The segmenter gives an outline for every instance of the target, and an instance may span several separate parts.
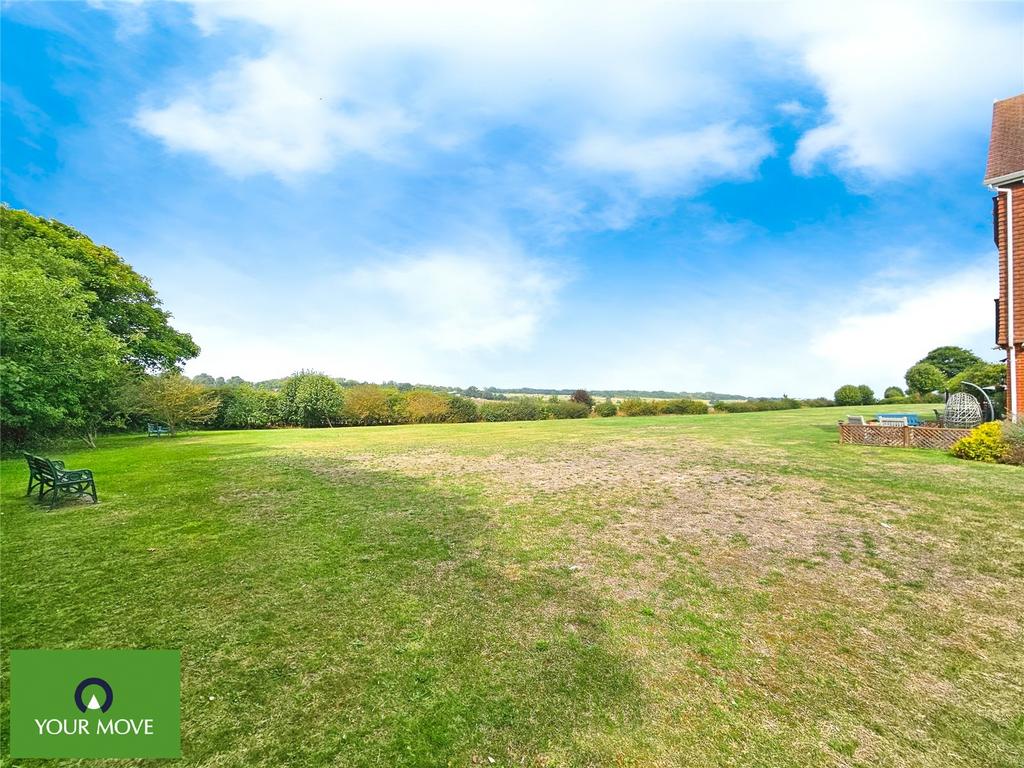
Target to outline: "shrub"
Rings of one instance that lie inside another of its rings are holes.
[[[605,401],[596,405],[594,409],[595,414],[600,417],[612,417],[617,415],[618,411],[618,406],[610,400]]]
[[[451,396],[448,401],[445,414],[444,421],[450,423],[461,423],[478,421],[480,417],[479,411],[474,401],[468,398],[457,396]]]
[[[343,414],[347,423],[362,425],[377,425],[390,423],[392,419],[391,405],[387,391],[382,387],[375,385],[359,385],[345,390]]]
[[[933,392],[943,387],[947,378],[939,368],[929,362],[920,362],[909,368],[905,375],[906,382],[911,393],[923,394]]]
[[[661,402],[659,408],[660,412],[668,414],[708,414],[708,408],[706,402],[690,399],[680,398]]]
[[[1024,466],[1024,426],[1007,421],[1003,423],[1002,433],[1005,444],[1005,449],[1000,461],[1003,463],[1020,466]]]
[[[849,406],[862,404],[862,394],[858,386],[850,384],[846,384],[838,388],[834,394],[834,399],[837,406]]]
[[[587,418],[591,411],[590,405],[582,402],[570,400],[558,400],[553,402],[549,402],[544,405],[544,411],[549,418],[558,419]]]
[[[719,412],[734,413],[796,409],[800,407],[800,403],[796,400],[784,396],[784,398],[760,398],[743,401],[720,401],[715,404],[715,410]]]
[[[546,416],[540,402],[536,399],[523,397],[502,401],[487,402],[480,405],[480,416],[483,421],[492,422],[540,420]]]
[[[583,389],[578,389],[571,395],[569,399],[574,402],[586,405],[591,408],[594,404],[593,398],[587,390]]]
[[[885,389],[883,397],[886,400],[905,397],[904,391],[899,386],[890,386]]]
[[[135,413],[166,424],[173,434],[179,427],[206,424],[216,417],[219,406],[219,396],[215,391],[194,382],[175,371],[156,376],[147,376],[140,381],[129,395],[130,408]]]
[[[998,422],[987,422],[974,429],[971,434],[959,440],[951,446],[950,453],[959,458],[992,463],[1002,460],[1007,453],[1010,446],[1004,438],[1002,425]]]
[[[658,408],[655,402],[638,398],[629,398],[622,401],[618,407],[618,413],[623,416],[641,416],[656,415],[658,412]]]
[[[220,399],[220,408],[214,424],[218,428],[236,429],[265,428],[277,425],[280,419],[278,403],[279,397],[276,392],[268,390],[259,390],[246,383],[238,386],[228,386],[219,389]]]
[[[414,389],[404,394],[404,402],[401,409],[408,421],[414,423],[436,423],[445,421],[449,411],[449,401],[445,395],[430,390]]]
[[[821,397],[818,398],[802,399],[798,401],[800,408],[830,407],[837,404],[832,399]]]

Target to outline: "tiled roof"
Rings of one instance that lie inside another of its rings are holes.
[[[1019,172],[1024,174],[1024,94],[994,102],[992,126],[987,166],[985,176],[985,182]]]

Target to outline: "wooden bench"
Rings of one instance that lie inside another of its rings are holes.
[[[25,457],[29,467],[30,475],[26,496],[31,495],[38,488],[38,500],[42,501],[46,496],[50,495],[50,509],[55,507],[61,494],[68,496],[81,497],[87,495],[91,497],[94,503],[98,502],[94,479],[91,470],[66,470],[63,462],[44,458],[25,453]]]
[[[888,427],[905,427],[909,426],[907,416],[885,415],[879,415],[877,422],[879,426]]]
[[[914,413],[907,413],[902,412],[898,413],[884,413],[875,415],[881,424],[884,420],[904,419],[907,426],[920,426],[920,419],[918,414]]]
[[[160,424],[150,423],[147,426],[147,436],[152,437],[154,436],[159,437],[170,433],[169,427]]]

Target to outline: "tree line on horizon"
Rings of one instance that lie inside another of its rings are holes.
[[[534,397],[539,396],[570,397],[577,389],[568,389],[524,387],[500,388],[492,386],[480,388],[475,386],[463,387],[404,382],[389,380],[378,385],[404,391],[422,389],[484,400],[505,400],[518,395]],[[683,399],[703,400],[712,403],[725,400],[738,401],[763,399],[743,395],[720,393],[712,391],[694,392],[680,391],[621,389],[589,390],[591,395],[598,398]],[[191,377],[193,381],[211,387],[247,384],[257,389],[280,389],[286,378],[276,378],[254,381],[247,380],[237,375],[226,378],[222,376],[215,377],[203,372]],[[379,383],[340,377],[331,377],[344,388]]]
[[[180,372],[183,364],[200,353],[191,335],[175,329],[149,280],[132,269],[118,254],[61,222],[1,206],[0,211],[0,336],[0,414],[6,450],[53,437],[78,436],[91,446],[100,432],[138,427],[151,420],[172,426],[203,426],[215,428],[304,427],[486,421],[708,413],[708,400],[718,412],[735,412],[835,405],[832,399],[748,398],[709,392],[692,394],[665,391],[613,390],[596,391],[524,388],[512,394],[493,388],[452,388],[390,381],[380,385],[303,370],[287,378],[250,383],[237,376],[226,380],[201,373],[191,380]],[[926,358],[908,372],[908,386],[923,387],[975,372],[981,360],[973,356],[968,365],[950,369],[948,360]]]
[[[172,432],[185,425],[217,429],[238,429],[288,427],[334,427],[437,423],[495,422],[623,416],[651,416],[667,414],[700,414],[792,409],[833,405],[831,399],[766,398],[719,402],[712,406],[704,400],[685,398],[656,399],[626,398],[617,403],[607,397],[601,402],[585,389],[573,390],[566,399],[553,394],[545,398],[523,395],[494,400],[468,398],[456,393],[425,388],[401,389],[395,386],[364,383],[344,385],[324,373],[305,370],[277,382],[275,387],[258,386],[237,378],[218,381],[202,375],[190,379],[176,372],[148,378],[141,386],[140,412],[171,427]]]

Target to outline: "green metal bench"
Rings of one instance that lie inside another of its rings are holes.
[[[55,507],[61,495],[76,497],[90,496],[95,504],[98,500],[94,479],[91,470],[66,470],[63,462],[44,458],[25,453],[24,455],[28,464],[30,473],[27,496],[37,489],[39,502],[49,495],[50,509]]]
[[[147,426],[147,436],[152,437],[154,436],[159,437],[170,433],[169,427],[160,424],[150,423]]]

